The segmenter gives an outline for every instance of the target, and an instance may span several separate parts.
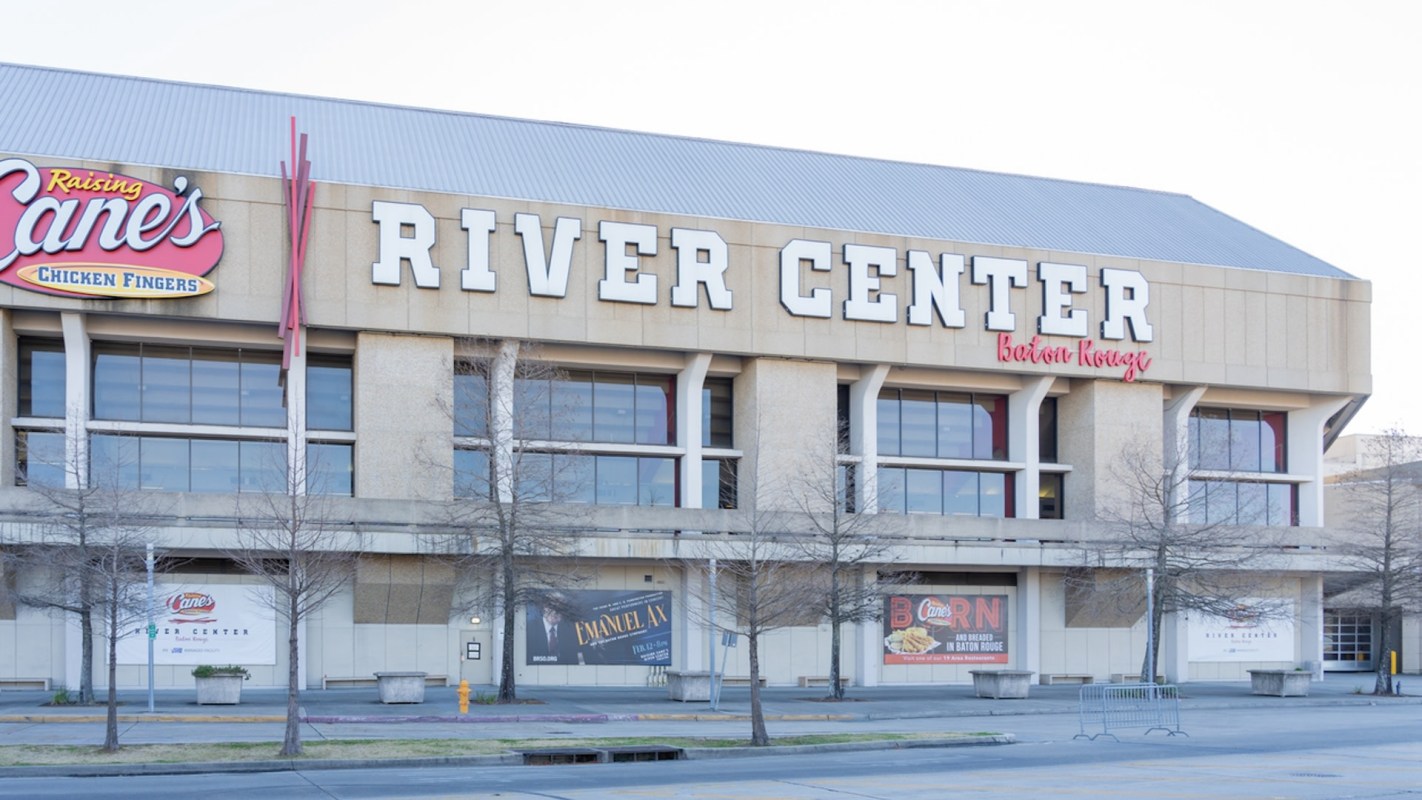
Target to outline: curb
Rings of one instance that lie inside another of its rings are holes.
[[[323,760],[276,759],[242,762],[202,762],[155,764],[53,765],[0,767],[0,778],[83,777],[103,777],[278,772],[382,768],[393,767],[464,767],[523,766],[523,757],[517,752],[491,755],[370,760],[329,759]],[[688,760],[708,760],[744,757],[787,756],[817,753],[946,748],[950,747],[1007,745],[1017,742],[1014,734],[995,734],[982,736],[896,741],[760,747],[682,748]]]

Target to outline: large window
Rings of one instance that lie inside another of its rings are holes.
[[[91,483],[165,491],[198,492],[287,491],[288,395],[281,378],[280,354],[274,351],[99,342],[92,347],[92,383],[89,389],[90,425],[87,469]],[[20,340],[19,415],[35,419],[17,433],[18,483],[62,485],[77,447],[68,447],[58,422],[65,416],[65,355],[61,340]],[[306,390],[306,491],[350,496],[353,486],[352,368],[350,356],[308,355]],[[54,429],[40,429],[44,418],[55,418]]]
[[[1286,431],[1286,412],[1201,407],[1193,410],[1189,420],[1189,462],[1193,472],[1281,474],[1287,472]],[[1285,526],[1297,525],[1297,488],[1294,484],[1244,479],[1234,475],[1206,475],[1192,478],[1190,485],[1190,519],[1194,523]]]
[[[977,394],[906,389],[883,389],[878,398],[878,450],[880,456],[895,456],[958,459],[1001,460],[1007,457],[1007,401],[1004,395]]]
[[[606,371],[572,371],[545,378],[516,378],[513,393],[513,435],[521,444],[512,466],[515,496],[526,501],[669,506],[678,504],[679,485],[676,457],[664,451],[676,442],[674,376]],[[456,438],[454,490],[458,497],[490,497],[489,432],[490,387],[486,376],[478,369],[466,365],[455,371],[454,434]],[[704,395],[703,444],[728,448],[730,432],[729,384],[710,379]],[[722,467],[715,459],[708,461],[719,474]],[[596,452],[609,444],[608,452]]]
[[[1010,476],[1004,473],[943,469],[892,467],[880,467],[878,474],[880,511],[896,513],[976,516],[1003,518],[1014,516],[1013,485]]]
[[[1190,522],[1201,524],[1292,526],[1297,524],[1297,487],[1293,484],[1227,480],[1191,480],[1189,487]]]

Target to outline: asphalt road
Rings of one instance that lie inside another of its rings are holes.
[[[1020,742],[1013,745],[749,757],[672,762],[536,767],[402,768],[100,778],[10,777],[0,783],[0,798],[68,798],[199,797],[209,800],[228,798],[380,798],[481,797],[586,800],[590,798],[858,798],[878,800],[937,800],[948,797],[997,798],[1074,797],[1111,798],[1275,798],[1393,800],[1422,798],[1422,706],[1381,704],[1373,706],[1211,710],[1182,720],[1189,737],[1124,733],[1120,742],[1075,740],[1076,719],[1067,715],[901,720],[895,726],[904,730],[994,730],[1014,733]]]

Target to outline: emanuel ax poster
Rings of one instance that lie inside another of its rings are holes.
[[[671,662],[671,593],[666,591],[583,590],[552,594],[541,603],[530,603],[526,613],[526,664],[531,665],[572,665],[591,664],[669,666]]]

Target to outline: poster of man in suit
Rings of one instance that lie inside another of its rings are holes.
[[[582,590],[563,593],[551,593],[537,602],[528,604],[526,611],[526,664],[531,665],[591,665],[595,664],[669,666],[671,662],[671,592],[660,591]]]

